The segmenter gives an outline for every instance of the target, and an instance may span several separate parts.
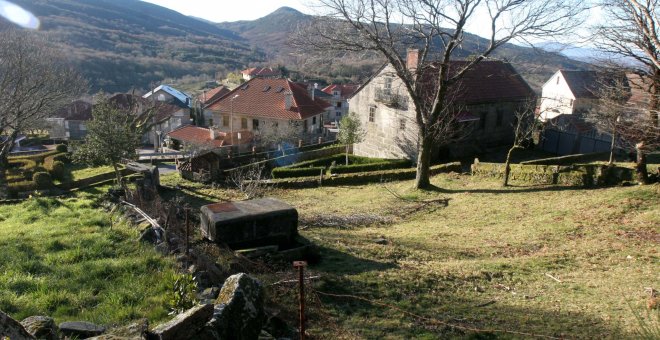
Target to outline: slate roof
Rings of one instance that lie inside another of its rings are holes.
[[[302,120],[323,113],[330,104],[319,98],[312,99],[305,87],[285,79],[259,78],[253,78],[218,100],[208,105],[207,109],[224,113],[230,113],[233,109],[233,113],[255,117],[290,120]],[[292,105],[288,110],[285,106],[286,97],[289,93],[292,97]]]
[[[326,87],[321,90],[329,95],[333,95],[333,91],[338,90],[340,93],[340,97],[343,99],[349,98],[357,91],[360,86],[355,84],[334,84]]]
[[[190,107],[192,98],[186,94],[170,86],[166,85],[160,85],[151,91],[142,96],[144,99],[148,98],[159,91],[162,90],[168,93],[177,99],[180,104],[187,107]]]
[[[209,90],[204,93],[200,94],[197,99],[204,105],[206,105],[222,97],[232,91],[226,86],[222,85],[210,90]]]
[[[251,76],[252,77],[273,77],[281,75],[279,71],[274,69],[270,67],[263,68],[261,67],[257,67],[253,68],[249,68],[245,70],[242,71],[242,74]]]
[[[92,120],[92,111],[93,105],[88,102],[80,100],[76,100],[68,105],[54,112],[51,116],[53,118],[63,118],[67,120],[83,121]]]
[[[175,113],[183,109],[181,106],[163,102],[153,101],[136,95],[124,93],[118,93],[109,98],[109,102],[114,105],[119,109],[125,111],[132,111],[136,109],[136,105],[145,108],[151,107],[151,105],[155,105],[156,109],[154,115],[154,119],[157,124],[170,118]]]
[[[509,63],[495,60],[480,61],[464,74],[464,75],[452,88],[449,95],[455,102],[469,105],[483,103],[517,100],[521,100],[535,96],[535,93],[527,83]],[[433,92],[435,88],[436,78],[439,71],[438,67],[433,64],[426,68],[424,77],[428,79],[426,88]],[[469,63],[468,61],[452,61],[449,68],[448,77],[452,77]]]

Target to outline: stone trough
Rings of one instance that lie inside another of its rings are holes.
[[[217,203],[203,206],[200,213],[201,229],[204,236],[212,241],[226,244],[234,250],[250,248],[269,247],[279,250],[289,249],[296,244],[298,217],[297,210],[289,204],[273,198],[262,198],[253,200]]]

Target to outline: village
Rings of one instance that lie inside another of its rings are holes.
[[[430,46],[409,43],[407,35],[395,44],[391,31],[351,26],[368,41],[372,34],[386,34],[392,45],[383,47],[383,36],[370,41],[387,57],[380,67],[357,81],[330,81],[322,74],[307,75],[272,62],[250,63],[203,82],[156,82],[146,89],[131,83],[123,91],[91,93],[78,73],[49,59],[57,56],[26,31],[0,29],[0,94],[25,92],[0,108],[0,339],[207,339],[554,338],[657,338],[660,308],[657,246],[660,242],[660,142],[657,65],[644,58],[640,68],[602,63],[586,67],[545,70],[545,79],[530,82],[527,63],[489,55],[502,42],[495,39],[479,54],[460,57],[435,52]],[[354,36],[328,33],[312,24],[303,38],[305,46],[327,52],[315,39],[355,44]],[[464,37],[439,34],[448,50]],[[567,20],[578,13],[561,7]],[[420,38],[438,34],[421,29]]]

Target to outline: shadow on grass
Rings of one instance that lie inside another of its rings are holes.
[[[552,185],[531,185],[521,186],[511,185],[497,189],[450,189],[442,188],[432,185],[426,188],[420,190],[422,191],[442,193],[446,194],[457,193],[475,193],[498,194],[523,193],[536,192],[550,192],[565,191],[586,190],[601,189],[604,187],[588,187],[574,186]]]
[[[392,263],[382,262],[361,258],[330,248],[319,246],[318,250],[320,254],[320,259],[319,263],[325,270],[334,274],[335,275],[349,275],[375,271],[383,271],[385,270],[399,268],[396,264]]]
[[[577,338],[599,334],[609,338],[630,338],[634,335],[625,333],[614,323],[609,323],[598,317],[572,311],[553,310],[539,307],[530,301],[529,307],[509,305],[488,297],[481,298],[458,292],[430,287],[411,291],[409,286],[391,290],[402,283],[397,280],[380,279],[377,285],[359,283],[331,272],[323,274],[323,279],[316,285],[314,293],[322,304],[320,308],[331,311],[353,327],[359,328],[362,335],[368,338],[385,334],[394,337],[408,338],[413,333],[416,337],[433,338],[492,339],[542,338]],[[384,323],[379,320],[390,320],[392,323]]]

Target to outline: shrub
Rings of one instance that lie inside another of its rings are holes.
[[[42,153],[33,155],[19,156],[10,156],[9,159],[10,162],[20,160],[31,160],[37,163],[43,163],[45,158],[49,156],[55,155],[59,153],[61,153],[56,150],[53,150]]]
[[[272,178],[285,178],[298,177],[313,176],[317,176],[321,174],[321,173],[325,171],[325,167],[315,167],[301,168],[279,167],[281,168],[276,168],[272,170],[271,174]]]
[[[331,173],[336,174],[354,173],[361,172],[365,172],[385,170],[406,168],[411,166],[411,162],[408,160],[394,160],[385,162],[373,163],[354,164],[346,166],[347,165],[342,165],[336,166],[331,168]]]
[[[53,184],[51,176],[46,172],[36,172],[33,176],[33,182],[37,189],[46,189],[52,187]]]
[[[68,155],[65,153],[59,153],[57,154],[51,155],[44,158],[43,163],[44,167],[49,170],[51,170],[53,165],[53,163],[58,161],[64,163],[69,163],[70,161]]]
[[[58,144],[55,149],[58,152],[63,153],[65,153],[69,150],[68,149],[67,145],[63,144]]]
[[[52,165],[50,171],[51,176],[55,179],[61,180],[65,178],[64,177],[66,172],[65,164],[63,162],[59,161],[55,161]]]

